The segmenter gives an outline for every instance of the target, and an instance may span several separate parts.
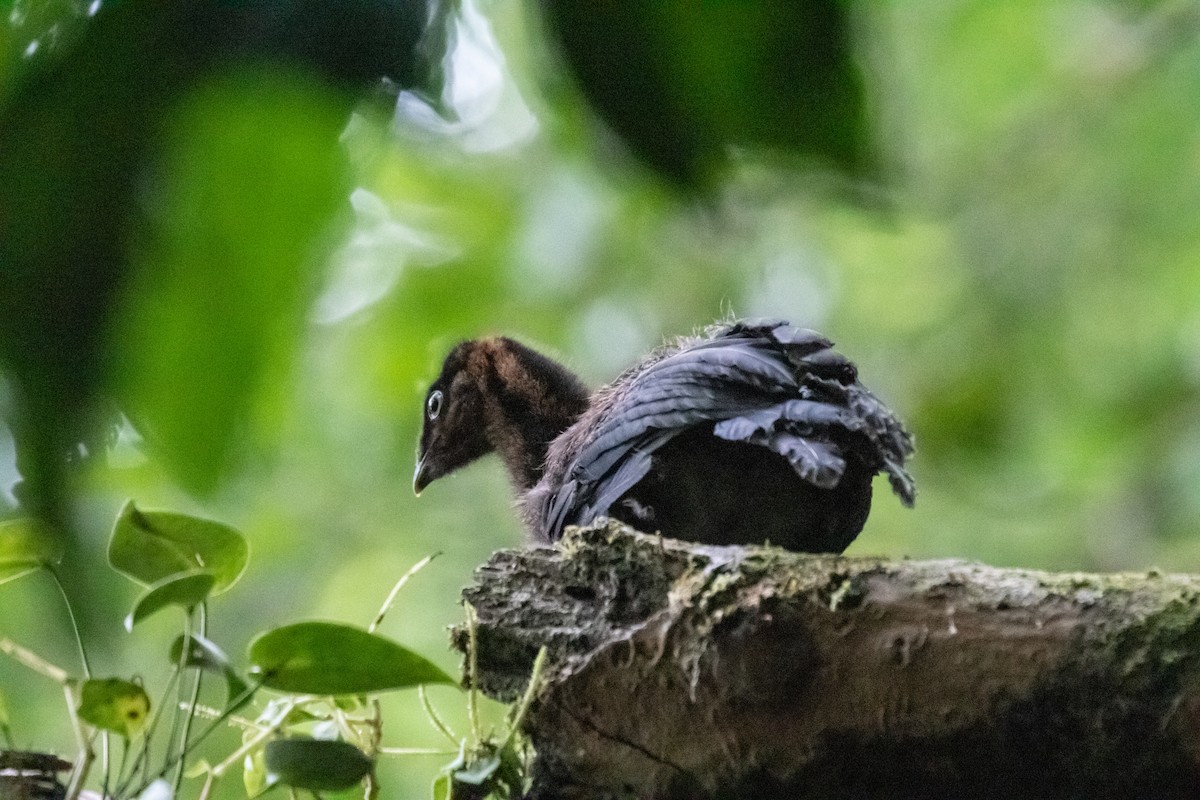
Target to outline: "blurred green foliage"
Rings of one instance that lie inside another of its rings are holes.
[[[698,3],[676,0],[648,3],[624,0],[599,4],[585,0],[545,0],[546,16],[560,51],[592,105],[635,152],[670,179],[686,186],[708,186],[718,175],[729,145],[775,147],[796,155],[821,157],[854,174],[865,171],[871,160],[859,70],[853,54],[848,5],[840,0],[771,0]]]
[[[96,573],[108,529],[124,499],[221,518],[247,533],[253,549],[242,585],[214,601],[213,640],[237,654],[254,633],[289,619],[319,617],[365,625],[396,578],[422,555],[444,552],[406,591],[381,632],[424,654],[444,653],[444,626],[458,619],[457,590],[493,549],[521,542],[501,469],[487,461],[431,488],[418,503],[408,490],[423,387],[454,340],[487,332],[511,333],[559,355],[595,384],[608,379],[655,344],[726,314],[778,315],[827,332],[917,435],[918,507],[909,513],[882,495],[853,553],[976,558],[997,564],[1064,569],[1200,570],[1200,103],[1200,5],[1195,2],[912,0],[844,5],[863,97],[862,124],[890,182],[885,188],[738,147],[703,201],[680,195],[628,153],[646,153],[602,104],[554,39],[555,22],[528,3],[459,0],[442,18],[444,88],[400,93],[394,116],[364,105],[346,122],[350,101],[307,68],[213,73],[168,110],[139,118],[156,130],[153,168],[125,187],[140,220],[94,351],[49,348],[47,359],[104,381],[124,416],[89,401],[86,409],[117,421],[106,465],[94,464],[69,481],[76,547],[64,568],[88,599],[82,622],[101,674],[131,674],[161,660],[169,613],[143,620],[132,637],[119,627],[137,592]],[[53,587],[25,579],[0,587],[0,631],[63,666],[75,658]],[[51,749],[71,739],[53,712],[58,693],[0,659],[0,682],[17,744]],[[17,1],[4,35],[0,89],[10,105],[31,61],[48,55],[51,15]],[[51,183],[29,165],[62,158],[57,137],[16,138],[10,126],[0,138],[36,160],[4,160],[0,175],[45,189],[45,213],[75,208],[73,171]],[[14,301],[6,262],[0,326],[11,374],[0,385],[0,411],[19,424],[12,364],[43,364],[18,346],[32,295]],[[384,741],[393,746],[438,746],[413,697],[386,698]],[[380,778],[398,797],[426,791],[438,760],[387,760]],[[66,117],[67,130],[91,137],[117,91]],[[710,111],[729,130],[757,106],[747,94]],[[87,8],[62,0],[59,18],[64,42],[82,31]],[[462,730],[466,713],[456,692],[433,689],[434,704]],[[16,482],[14,438],[0,431],[2,486]],[[103,225],[97,240],[59,233],[81,258],[111,239]],[[747,137],[751,144],[795,144],[791,130]],[[91,201],[103,220],[120,197],[100,192]],[[85,271],[69,271],[64,284],[87,299]],[[692,97],[720,104],[721,86],[694,86]],[[884,201],[866,209],[844,199],[875,194]],[[114,90],[136,87],[141,75],[123,75]]]

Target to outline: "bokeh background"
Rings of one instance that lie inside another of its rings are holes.
[[[77,532],[68,572],[98,674],[138,674],[160,686],[176,621],[157,618],[130,636],[120,623],[138,589],[106,567],[103,546],[123,500],[221,519],[246,533],[253,551],[244,580],[212,603],[212,637],[238,659],[256,631],[306,617],[368,624],[396,578],[426,554],[443,554],[410,583],[381,631],[454,670],[445,628],[462,617],[457,591],[493,550],[523,541],[500,464],[489,458],[413,497],[410,484],[424,388],[455,341],[484,333],[511,334],[555,354],[598,386],[655,345],[729,314],[780,316],[827,333],[859,365],[861,377],[907,421],[916,438],[917,508],[905,511],[880,484],[870,522],[849,554],[977,559],[1001,566],[1062,570],[1200,570],[1200,3],[1121,0],[900,0],[852,5],[855,58],[862,71],[868,134],[879,165],[868,174],[738,150],[718,178],[691,187],[638,159],[584,99],[535,3],[512,0],[465,0],[450,4],[439,94],[398,86],[344,116],[316,90],[246,88],[236,80],[211,85],[173,117],[157,183],[138,192],[160,235],[139,246],[135,259],[177,261],[170,272],[137,271],[123,285],[101,351],[122,398],[105,458],[90,457],[68,475],[66,508]],[[23,75],[85,32],[100,4],[16,0],[6,5],[0,92],[14,93]],[[0,586],[0,633],[73,670],[74,649],[52,585],[32,577]],[[3,659],[0,679],[17,745],[68,753],[71,741],[57,688]],[[395,747],[440,745],[412,696],[387,697],[384,740]],[[424,793],[442,758],[389,759],[382,770],[388,798]],[[15,425],[0,429],[0,513],[20,514]],[[447,688],[431,690],[438,709],[465,731],[463,696]],[[298,199],[292,210],[256,204],[264,184]],[[0,407],[14,420],[20,393],[0,377]],[[227,279],[216,262],[222,253],[245,268]],[[332,176],[315,190],[292,175]],[[214,756],[236,744],[233,736],[213,744]],[[158,419],[153,437],[135,420]]]

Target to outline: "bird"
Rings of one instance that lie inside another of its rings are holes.
[[[417,495],[432,482],[494,451],[504,463],[527,531],[535,543],[555,542],[568,529],[608,516],[645,532],[707,544],[769,544],[800,552],[840,553],[860,534],[870,510],[873,476],[883,472],[902,504],[912,507],[917,490],[905,464],[914,452],[913,439],[895,415],[858,380],[857,368],[822,335],[779,319],[730,320],[661,346],[594,393],[564,366],[513,339],[499,336],[463,341],[451,350],[427,393],[413,485]]]

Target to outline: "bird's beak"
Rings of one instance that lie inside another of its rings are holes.
[[[417,462],[413,478],[413,490],[415,495],[419,497],[422,491],[431,481],[431,479],[428,473],[426,456],[422,455]]]

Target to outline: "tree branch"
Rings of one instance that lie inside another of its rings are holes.
[[[573,531],[557,547],[498,552],[463,595],[478,611],[478,679],[484,692],[510,702],[520,695],[539,647],[548,646],[544,684],[524,724],[537,749],[534,798],[833,797],[1045,798],[1194,797],[1200,793],[1200,577],[1158,574],[1083,575],[997,569],[961,561],[922,562],[806,555],[759,547],[706,547],[640,534],[612,523]]]

